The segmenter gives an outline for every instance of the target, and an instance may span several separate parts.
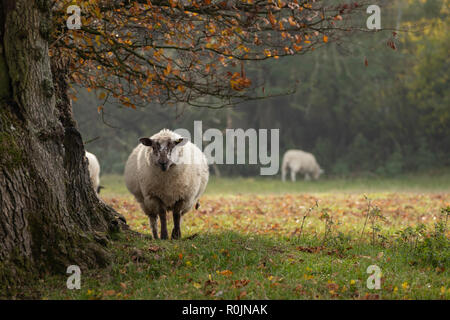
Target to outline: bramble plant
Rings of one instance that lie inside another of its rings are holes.
[[[433,230],[429,230],[424,224],[419,224],[414,228],[410,226],[396,232],[397,237],[397,244],[400,246],[407,246],[412,258],[417,259],[417,261],[413,261],[410,263],[419,263],[432,265],[433,267],[440,268],[448,267],[448,263],[450,260],[450,244],[447,233],[447,223],[450,210],[449,206],[441,209],[437,222],[435,222]]]
[[[376,222],[381,221],[385,221],[385,219],[381,212],[380,208],[376,206],[374,206],[371,211],[370,214],[370,218],[372,226],[371,225],[372,233],[372,245],[375,245],[376,243],[377,236],[380,237],[381,225]]]
[[[298,237],[300,240],[303,232],[304,225],[306,220],[313,210],[317,209],[319,206],[318,201],[316,201],[314,206],[311,206],[305,213],[302,218],[302,220],[299,235]]]
[[[324,233],[322,242],[322,246],[326,244],[329,236],[332,236],[332,229],[335,223],[332,218],[331,215],[331,210],[328,208],[325,208],[321,209],[321,214],[319,218],[320,220],[324,221]]]

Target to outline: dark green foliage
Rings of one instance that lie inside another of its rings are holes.
[[[450,207],[441,208],[441,215],[436,223],[435,222],[434,230],[429,230],[422,224],[420,224],[414,228],[408,227],[401,231],[397,232],[398,237],[398,241],[401,245],[399,246],[407,246],[411,253],[413,258],[419,263],[439,268],[448,268],[450,261],[450,253],[449,240],[447,236],[447,224],[450,213]]]

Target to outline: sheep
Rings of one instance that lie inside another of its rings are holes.
[[[101,188],[104,186],[100,186],[100,166],[97,157],[93,154],[87,151],[85,151],[85,155],[88,161],[88,166],[90,178],[92,183],[93,187],[97,194],[99,193]]]
[[[153,237],[158,240],[157,223],[158,215],[160,219],[160,231],[161,239],[168,239],[166,220],[166,211],[172,211],[174,224],[171,236],[172,240],[181,238],[180,221],[182,216],[194,206],[198,208],[198,200],[205,190],[209,177],[209,170],[206,157],[201,150],[187,139],[168,129],[164,129],[149,138],[139,138],[140,144],[132,151],[125,165],[125,182],[128,189],[134,196],[149,219]]]
[[[290,169],[291,179],[294,183],[296,180],[296,173],[298,172],[305,175],[305,180],[310,180],[310,174],[316,181],[324,171],[318,164],[313,154],[300,150],[291,149],[293,150],[289,150],[284,154],[282,164],[282,181],[285,182],[286,171],[288,168]]]

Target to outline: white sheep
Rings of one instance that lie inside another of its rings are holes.
[[[144,212],[149,218],[154,239],[158,239],[157,226],[157,219],[159,215],[161,227],[161,239],[168,239],[166,220],[166,211],[172,211],[173,215],[174,226],[171,237],[173,239],[181,238],[180,222],[181,216],[190,210],[195,205],[198,209],[198,200],[205,190],[209,176],[209,171],[206,157],[199,148],[187,139],[167,129],[163,130],[149,138],[139,138],[140,144],[130,154],[125,167],[125,182],[128,189],[140,204]]]
[[[85,155],[88,160],[88,166],[90,178],[94,189],[98,194],[100,190],[102,187],[98,184],[100,184],[100,166],[97,157],[93,154],[87,151],[85,151]]]
[[[305,175],[305,180],[310,180],[310,174],[316,181],[324,171],[318,164],[313,154],[300,150],[291,149],[293,150],[289,150],[284,154],[282,164],[282,180],[284,183],[287,169],[291,170],[290,171],[291,179],[294,183],[296,180],[296,173],[298,172]]]

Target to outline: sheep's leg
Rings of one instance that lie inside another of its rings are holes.
[[[157,215],[153,215],[153,214],[149,216],[150,223],[152,231],[152,232],[154,239],[158,239],[157,224]]]
[[[159,213],[160,221],[161,227],[160,225],[161,231],[161,239],[168,239],[167,223],[166,220],[166,213],[167,212],[163,211]]]
[[[159,199],[155,197],[145,197],[144,200],[142,207],[145,213],[149,218],[152,231],[154,239],[158,239],[157,224],[157,219],[161,212],[165,212],[164,208],[161,203]],[[163,224],[161,220],[161,231],[163,228]],[[166,230],[166,240],[167,238],[167,228]],[[161,238],[163,238],[163,234],[161,234]],[[164,220],[164,224],[165,226],[165,222]]]
[[[180,239],[181,237],[181,231],[180,227],[181,221],[181,210],[183,203],[182,201],[178,201],[175,205],[173,211],[173,217],[174,227],[172,231],[171,238],[172,239]]]
[[[305,180],[306,181],[310,181],[311,179],[309,173],[305,173],[304,181]]]
[[[296,181],[296,171],[291,168],[290,173],[291,177],[291,181],[294,182]]]
[[[173,214],[174,227],[172,231],[171,238],[174,239],[180,239],[181,237],[180,222],[181,218],[181,214],[178,212],[174,211]]]

